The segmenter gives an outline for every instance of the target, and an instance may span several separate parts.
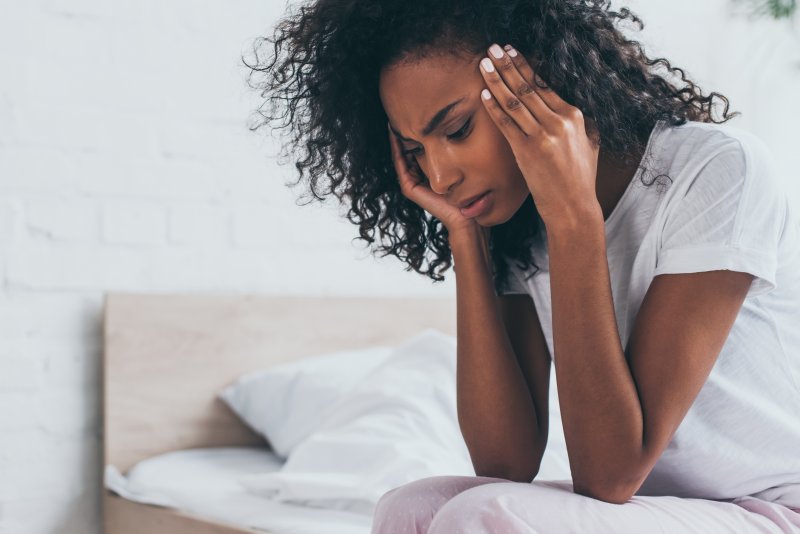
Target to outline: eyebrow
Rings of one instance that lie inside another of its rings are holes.
[[[441,109],[432,117],[427,125],[423,128],[422,132],[423,136],[427,136],[442,123],[452,109],[464,100],[465,97],[462,97],[457,100],[452,102]],[[403,136],[392,127],[391,126],[393,132],[402,140],[405,141],[413,142],[413,140]]]

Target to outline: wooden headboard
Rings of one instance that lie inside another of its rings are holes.
[[[104,464],[115,464],[123,472],[142,459],[172,450],[199,447],[265,444],[264,440],[243,425],[215,395],[243,373],[301,357],[337,350],[395,343],[429,326],[455,336],[456,314],[455,298],[420,298],[278,297],[247,295],[207,295],[110,293],[105,296],[103,330],[104,344],[102,377]]]

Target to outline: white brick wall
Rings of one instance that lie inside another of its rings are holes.
[[[239,0],[222,3],[74,0],[0,1],[0,514],[0,533],[99,533],[100,444],[99,401],[100,315],[104,291],[249,292],[267,294],[443,294],[453,292],[452,281],[434,287],[427,279],[405,271],[395,259],[374,260],[349,242],[357,232],[331,208],[295,206],[295,193],[282,185],[295,176],[293,166],[279,166],[271,156],[278,147],[245,129],[253,103],[239,59],[254,37],[264,32],[282,11],[282,2]],[[796,148],[798,73],[788,71],[798,52],[797,37],[778,25],[726,21],[725,0],[702,3],[683,0],[667,4],[641,1],[633,4],[648,22],[647,35],[666,54],[704,83],[703,88],[723,91],[746,116],[738,122],[767,139],[800,197],[797,175],[800,153]]]

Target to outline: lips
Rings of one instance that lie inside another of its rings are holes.
[[[458,209],[463,209],[488,193],[488,191],[483,193],[469,198],[457,204]]]

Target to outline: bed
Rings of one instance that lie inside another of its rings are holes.
[[[455,336],[455,298],[277,297],[246,295],[204,295],[108,293],[104,300],[102,377],[103,465],[114,465],[123,474],[143,460],[170,454],[181,455],[185,472],[196,473],[212,462],[233,454],[251,456],[254,462],[280,467],[270,456],[267,442],[242,423],[215,394],[245,372],[332,350],[396,343],[423,328],[433,328]],[[273,532],[222,519],[224,512],[245,504],[245,499],[229,494],[230,504],[209,501],[200,511],[221,508],[218,514],[201,513],[129,500],[107,489],[102,490],[104,532],[111,534],[168,533],[221,534]],[[272,514],[283,514],[286,520],[310,519],[314,514],[334,532],[338,521],[349,517],[345,512],[304,510],[299,507],[270,508],[262,505],[258,511],[265,520]],[[357,526],[363,530],[370,521],[361,518]],[[242,465],[231,462],[230,470],[240,469]],[[292,524],[301,533],[303,522]]]

